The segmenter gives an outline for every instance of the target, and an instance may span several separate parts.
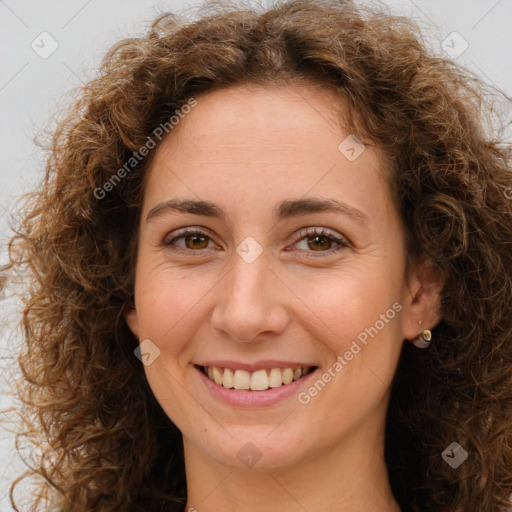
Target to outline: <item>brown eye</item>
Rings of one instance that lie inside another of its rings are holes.
[[[190,229],[184,229],[177,233],[174,233],[169,236],[163,241],[163,245],[177,251],[190,254],[192,252],[202,252],[203,249],[207,249],[211,240],[209,236],[201,231]]]
[[[331,255],[351,246],[349,242],[339,235],[334,232],[327,231],[323,228],[306,228],[308,229],[301,230],[297,236],[295,245],[301,252],[305,252],[306,256],[309,253],[320,253],[319,256],[327,255]]]
[[[202,249],[208,247],[208,237],[197,234],[186,236],[178,238],[184,238],[185,242],[185,246],[190,249]]]
[[[313,239],[313,241],[308,242],[308,246],[315,251],[321,250],[324,249],[330,249],[332,244],[332,240],[328,237],[324,236],[317,236],[319,235],[312,237],[308,237],[309,239]]]

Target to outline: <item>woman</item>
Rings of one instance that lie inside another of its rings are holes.
[[[51,486],[52,510],[67,511],[296,511],[495,511],[510,508],[512,456],[510,442],[511,379],[512,233],[508,147],[495,138],[483,121],[485,86],[452,62],[431,56],[417,38],[413,22],[342,2],[291,0],[262,12],[227,7],[188,24],[162,15],[144,37],[119,42],[106,56],[100,77],[88,84],[53,138],[44,184],[29,199],[24,225],[12,242],[12,265],[29,266],[34,285],[27,298],[24,321],[27,350],[19,359],[26,379],[24,416],[39,450],[35,469]]]

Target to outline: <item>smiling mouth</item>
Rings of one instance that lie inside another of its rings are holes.
[[[313,366],[294,368],[280,368],[262,369],[251,372],[245,370],[237,369],[197,366],[200,370],[204,372],[210,380],[227,389],[257,391],[265,391],[269,389],[285,386],[306,376],[315,370],[317,366]]]

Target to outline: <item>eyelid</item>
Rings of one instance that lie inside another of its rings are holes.
[[[307,236],[325,236],[334,239],[338,239],[342,242],[349,244],[348,240],[342,235],[328,228],[315,226],[311,226],[304,228],[300,229],[293,237],[294,241],[298,241]]]
[[[180,228],[176,229],[165,235],[163,241],[166,242],[167,240],[171,241],[176,238],[187,235],[199,233],[207,236],[213,239],[213,237],[208,229],[202,226],[186,226],[188,227]]]

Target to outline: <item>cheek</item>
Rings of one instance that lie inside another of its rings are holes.
[[[207,295],[215,281],[210,277],[196,270],[190,270],[185,273],[169,267],[161,266],[152,269],[148,267],[141,269],[136,287],[137,311],[140,328],[141,339],[148,338],[158,345],[163,355],[180,351],[197,328],[198,318],[201,314],[203,304]]]
[[[387,271],[383,266],[355,264],[338,272],[322,272],[322,275],[311,275],[307,277],[288,277],[290,288],[299,299],[298,304],[303,312],[299,315],[296,310],[298,320],[306,321],[315,326],[315,338],[327,344],[339,354],[348,349],[347,345],[359,336],[364,340],[364,333],[377,323],[377,330],[389,332],[391,324],[396,324],[397,307],[393,308],[393,304],[401,299],[399,281],[394,277],[394,271]]]
[[[327,367],[323,368],[316,381],[299,396],[300,403],[304,405],[304,413],[315,420],[310,429],[317,428],[321,431],[342,432],[355,428],[376,411],[384,409],[400,353],[401,345],[399,317],[402,306],[391,293],[386,294],[382,287],[363,286],[356,281],[351,287],[348,281],[342,291],[332,286],[330,293],[324,295],[325,302],[316,300],[318,295],[311,299],[319,308],[320,318],[316,322],[317,329],[314,333],[316,340],[326,348],[329,354]]]

